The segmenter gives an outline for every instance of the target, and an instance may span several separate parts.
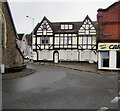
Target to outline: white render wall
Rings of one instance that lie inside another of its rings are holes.
[[[117,61],[116,56],[116,51],[110,51],[110,58],[109,59],[110,69],[116,69],[116,59]]]
[[[96,55],[93,51],[87,50],[88,51],[84,50],[85,51],[79,50],[58,50],[59,56],[59,60],[62,61],[92,61],[97,62],[97,53]],[[42,51],[38,51],[38,60],[44,60],[53,61],[53,55],[54,57],[53,53],[54,55],[54,50],[40,50]],[[34,53],[33,56],[34,56],[33,59],[36,60],[37,60],[37,53]]]

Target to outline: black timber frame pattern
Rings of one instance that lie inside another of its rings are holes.
[[[55,23],[51,23],[45,16],[43,19],[40,23],[38,23],[34,30],[34,36],[35,34],[34,40],[35,38],[35,44],[32,45],[36,47],[32,49],[34,50],[32,51],[43,50],[64,50],[69,49],[74,50],[72,49],[85,50],[96,50],[96,43],[92,43],[93,39],[93,37],[97,36],[96,35],[95,33],[96,29],[95,26],[96,22],[93,23],[89,17],[88,15],[87,15],[83,22],[79,22],[79,26],[77,27],[76,28],[74,22],[69,22],[71,23],[65,22],[66,23],[61,22],[57,23],[57,24],[59,28],[58,30],[56,30],[57,28],[55,27]],[[66,30],[60,29],[60,27],[61,23],[62,25],[64,24],[68,24],[73,25],[73,29],[72,30],[68,29]],[[48,38],[47,43],[42,42],[42,38]],[[82,26],[83,30],[84,28],[83,33],[80,34],[79,31],[79,29],[80,31]],[[86,36],[86,43],[84,43],[83,39],[85,38]],[[89,37],[91,41],[89,44],[88,41],[88,37]],[[63,43],[61,43],[61,37],[63,37]],[[76,43],[73,43],[73,39],[76,39]],[[66,37],[67,37],[67,43],[64,42]],[[91,30],[95,30],[93,34],[92,34]],[[69,36],[72,39],[68,40]],[[56,43],[56,38],[58,41],[58,43]],[[82,42],[79,42],[79,41],[81,38]],[[88,25],[89,27],[86,30],[86,28]],[[76,31],[74,31],[75,28],[78,30]],[[86,33],[87,30],[90,33]],[[46,25],[48,26],[43,26],[43,24]],[[51,33],[50,29],[51,31],[52,29],[52,34],[49,33]],[[68,41],[69,41],[71,40],[71,41],[69,44]],[[41,30],[39,33],[39,29]],[[46,21],[45,23],[43,22]],[[43,32],[46,31],[45,33]],[[39,34],[40,33],[42,34]]]

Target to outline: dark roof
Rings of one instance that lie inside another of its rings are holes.
[[[22,39],[24,35],[25,34],[18,34],[18,39],[21,40],[22,40]]]
[[[52,23],[55,33],[76,33],[81,25],[83,23],[81,22],[54,22]],[[69,30],[61,30],[60,27],[61,24],[69,24],[73,25],[73,29]]]
[[[100,8],[96,11],[105,11],[111,8],[112,7],[113,7],[118,4],[120,4],[120,1],[116,1],[118,2],[115,2],[111,5],[105,9]]]
[[[54,32],[54,33],[58,34],[56,33],[77,33],[77,32],[81,26],[84,22],[86,19],[87,18],[91,21],[93,25],[96,27],[96,23],[98,23],[96,21],[92,21],[91,20],[88,15],[87,15],[85,19],[84,20],[84,21],[74,22],[50,22],[45,16],[43,19],[40,23],[38,23],[34,29],[34,35],[36,33],[41,24],[42,24],[43,20],[47,20],[47,21],[51,27]],[[61,30],[60,26],[62,25],[60,24],[66,24],[73,25],[73,29],[69,30],[70,29],[66,30]]]

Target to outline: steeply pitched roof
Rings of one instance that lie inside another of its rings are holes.
[[[34,29],[34,34],[35,34],[40,26],[44,20],[47,20],[48,23],[51,27],[55,34],[56,33],[77,33],[77,32],[84,21],[76,22],[50,22],[45,16],[42,21],[36,25],[36,27]],[[68,28],[68,30],[64,29],[66,30],[61,30],[60,26],[62,25],[60,24],[68,25],[66,24],[71,25],[73,25],[73,29],[69,30]],[[94,27],[97,22],[96,21],[92,22],[88,15],[87,15],[85,19],[84,20],[87,18],[89,18],[93,25],[94,25]]]

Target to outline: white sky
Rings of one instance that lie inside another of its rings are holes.
[[[26,34],[31,32],[33,28],[33,23],[32,19],[26,17],[26,16],[30,16],[30,17],[34,18],[34,28],[38,22],[42,22],[41,21],[45,15],[51,22],[64,22],[83,21],[87,14],[93,21],[96,21],[97,10],[100,8],[106,8],[111,5],[115,2],[117,1],[115,0],[8,0],[10,5],[11,10],[16,28],[18,33],[26,33]]]

